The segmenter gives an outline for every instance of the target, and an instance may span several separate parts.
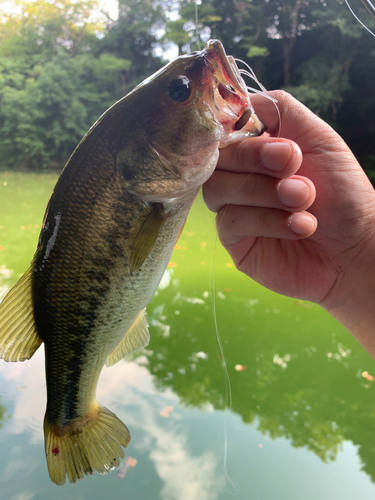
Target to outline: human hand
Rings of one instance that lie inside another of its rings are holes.
[[[221,151],[217,169],[203,187],[204,199],[211,210],[218,213],[217,224],[219,238],[232,257],[237,268],[268,288],[283,294],[315,302],[326,308],[351,330],[369,314],[369,307],[364,311],[364,304],[369,304],[369,293],[374,290],[364,286],[364,281],[373,283],[372,256],[375,251],[375,192],[353,154],[338,134],[328,125],[291,96],[279,90],[269,94],[277,99],[281,117],[281,133],[278,139],[279,119],[273,103],[260,96],[251,97],[257,115],[267,128],[268,134],[230,145]]]

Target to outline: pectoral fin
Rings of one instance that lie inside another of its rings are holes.
[[[34,317],[32,293],[32,279],[33,269],[31,266],[28,270],[6,296],[0,305],[0,357],[6,361],[23,361],[31,358],[42,342],[37,332]]]
[[[143,309],[139,314],[133,324],[120,343],[112,352],[108,357],[106,361],[106,366],[112,366],[129,354],[138,350],[148,345],[150,338],[146,316],[146,309]]]
[[[164,212],[164,208],[162,203],[156,203],[138,231],[134,244],[130,259],[130,271],[131,273],[138,269],[144,262],[151,251],[159,235],[161,230],[169,216],[169,215]]]

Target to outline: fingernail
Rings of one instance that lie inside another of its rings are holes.
[[[315,217],[310,214],[301,212],[303,213],[297,213],[293,214],[289,217],[289,221],[288,225],[292,231],[296,234],[301,236],[303,235],[307,235],[311,234],[314,230],[316,226],[316,221]]]
[[[279,199],[283,205],[288,207],[295,208],[300,206],[304,204],[307,200],[309,196],[310,192],[309,187],[302,180],[296,179],[285,179],[280,182],[278,186],[278,191]]]
[[[263,147],[260,154],[261,160],[264,167],[272,171],[278,172],[282,172],[291,159],[292,154],[292,150],[288,142],[272,142],[270,143],[266,143]]]

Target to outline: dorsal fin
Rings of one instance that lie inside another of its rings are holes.
[[[0,304],[0,358],[6,361],[23,361],[31,358],[42,342],[37,332],[34,317],[32,293],[32,284],[33,266],[31,266],[6,296]]]
[[[135,321],[122,340],[107,358],[106,362],[106,366],[112,366],[129,354],[138,350],[148,345],[150,338],[146,316],[146,309],[143,309],[137,317]]]
[[[142,265],[151,251],[159,235],[161,230],[169,216],[169,215],[164,212],[164,208],[162,203],[156,203],[153,207],[149,214],[143,222],[136,236],[130,259],[130,272],[132,273]]]

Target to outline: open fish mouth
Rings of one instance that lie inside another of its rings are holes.
[[[226,55],[224,48],[220,41],[211,39],[201,53],[205,61],[211,81],[209,86],[210,100],[213,105],[213,110],[218,120],[229,133],[234,131],[245,130],[249,136],[261,135],[265,130],[264,125],[258,119],[250,102],[249,95],[234,58]]]

